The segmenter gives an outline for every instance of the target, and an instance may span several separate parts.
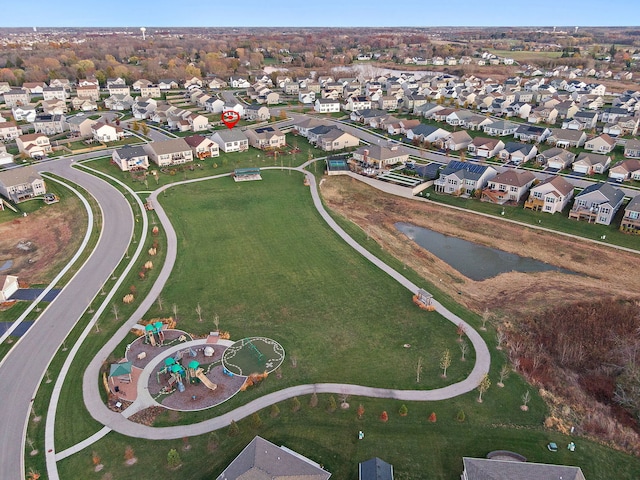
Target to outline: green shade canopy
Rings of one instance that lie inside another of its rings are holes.
[[[170,370],[173,373],[177,373],[183,371],[182,365],[176,364],[172,366]]]
[[[115,377],[125,375],[130,375],[132,368],[132,362],[122,362],[124,363],[112,364],[111,363],[109,377]]]
[[[197,369],[199,366],[199,362],[195,360],[193,360],[189,363],[188,367],[191,369]]]
[[[165,366],[169,366],[177,364],[175,358],[171,357],[167,357],[169,358],[166,358],[164,362],[165,362]]]
[[[154,328],[155,327],[151,324],[147,324],[145,327],[145,331],[147,331],[148,332],[153,330]]]
[[[163,326],[163,323],[160,321],[156,322],[155,322],[154,326],[156,330],[157,331],[158,331],[162,330]]]

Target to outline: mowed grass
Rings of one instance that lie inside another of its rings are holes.
[[[221,329],[229,331],[233,340],[256,335],[268,337],[281,343],[289,359],[295,357],[299,366],[293,373],[290,383],[341,382],[391,388],[436,388],[465,378],[472,368],[474,356],[472,351],[467,362],[454,361],[458,356],[456,326],[436,313],[420,311],[411,301],[411,293],[353,251],[328,227],[315,210],[300,174],[265,170],[262,181],[235,183],[229,178],[173,188],[161,199],[178,233],[179,255],[171,277],[162,295],[166,305],[178,305],[179,328],[196,333],[206,333],[214,329],[213,317],[218,314]],[[446,348],[451,349],[454,360],[445,381],[439,377],[439,358]],[[422,382],[416,386],[416,367],[422,356]],[[201,324],[194,309],[201,304],[204,320]],[[155,309],[148,313],[150,317],[162,314]]]

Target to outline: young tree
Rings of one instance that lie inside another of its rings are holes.
[[[119,318],[119,309],[117,305],[117,304],[114,303],[112,306],[112,311],[114,315],[115,321],[118,322]]]
[[[293,398],[291,401],[291,411],[295,413],[296,412],[300,410],[301,406],[300,402],[297,397],[293,397]]]
[[[357,413],[358,419],[362,419],[364,415],[365,411],[364,406],[361,404],[359,404],[357,411]]]
[[[456,420],[461,423],[464,422],[466,417],[464,412],[463,410],[459,410],[456,416]]]
[[[522,395],[521,399],[522,401],[521,410],[526,411],[529,409],[528,404],[531,398],[530,395],[530,391],[528,390]]]
[[[202,308],[200,304],[198,303],[196,308],[195,310],[198,315],[199,321],[200,322],[202,322]]]
[[[261,418],[258,412],[256,412],[252,414],[252,426],[256,429],[260,428],[261,427],[263,423]]]
[[[460,344],[461,356],[461,361],[466,361],[466,355],[468,352],[469,348],[468,343],[463,340]]]
[[[309,406],[312,408],[313,408],[317,407],[318,403],[318,397],[316,392],[313,392],[313,393],[310,398],[309,402]]]
[[[501,369],[499,373],[499,380],[497,384],[498,387],[503,388],[504,386],[504,380],[505,380],[509,377],[511,370],[507,364],[506,364],[501,367]]]
[[[428,418],[429,422],[434,423],[436,423],[437,419],[435,412],[432,412]]]
[[[449,349],[445,349],[445,350],[442,355],[440,361],[440,366],[443,370],[442,378],[446,378],[447,376],[447,370],[451,364],[451,355]]]
[[[502,350],[504,341],[505,341],[505,334],[500,330],[498,330],[496,334],[496,343],[497,341],[496,349],[498,350]]]
[[[216,329],[216,331],[219,331],[219,316],[216,314],[215,314],[213,319],[214,325]]]
[[[156,301],[158,305],[159,310],[162,311],[163,309],[163,298],[160,296],[158,296]]]
[[[405,417],[403,416],[407,416],[408,412],[408,409],[405,404],[402,404],[399,410],[399,415]]]
[[[385,411],[383,411],[380,416],[380,419],[381,421],[386,423],[388,420],[388,413]]]
[[[150,128],[146,123],[142,123],[141,127],[142,131],[142,132],[145,136],[149,133],[150,129]]]
[[[332,413],[336,411],[337,410],[337,406],[335,398],[333,395],[330,395],[327,405],[327,411],[330,413]]]
[[[168,452],[167,457],[167,463],[169,467],[173,469],[176,468],[181,465],[181,459],[179,454],[176,449],[172,449]]]
[[[228,435],[231,437],[237,436],[240,433],[239,428],[237,424],[234,420],[231,420],[228,431]]]
[[[486,331],[486,325],[491,319],[491,314],[488,309],[487,307],[483,312],[481,320],[482,323],[481,330]]]
[[[218,448],[220,441],[219,443],[219,438],[216,432],[210,432],[208,437],[207,448],[208,452],[212,452]]]
[[[464,323],[459,323],[457,327],[457,329],[456,333],[458,336],[458,342],[462,342],[462,337],[465,335],[466,331],[465,326],[462,324]]]
[[[416,369],[416,382],[419,383],[420,381],[420,377],[422,370],[422,357],[419,357]]]
[[[488,390],[491,384],[491,382],[488,374],[485,374],[478,385],[477,390],[478,388],[479,394],[477,402],[482,403],[482,397],[484,393]]]
[[[178,319],[178,308],[177,304],[174,303],[172,306],[172,308],[174,319],[175,320],[177,321]]]
[[[270,416],[273,418],[275,418],[279,416],[280,414],[280,410],[277,404],[273,404],[271,407]]]

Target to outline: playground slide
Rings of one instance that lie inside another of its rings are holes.
[[[217,389],[217,385],[213,383],[207,378],[202,369],[198,369],[196,372],[196,377],[208,388],[213,391]]]

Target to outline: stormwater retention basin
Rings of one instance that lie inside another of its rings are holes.
[[[494,277],[500,274],[514,271],[527,273],[531,272],[554,271],[567,274],[576,274],[576,272],[530,258],[521,256],[481,245],[408,223],[399,222],[394,225],[398,230],[420,246],[434,255],[470,279],[480,281]]]

